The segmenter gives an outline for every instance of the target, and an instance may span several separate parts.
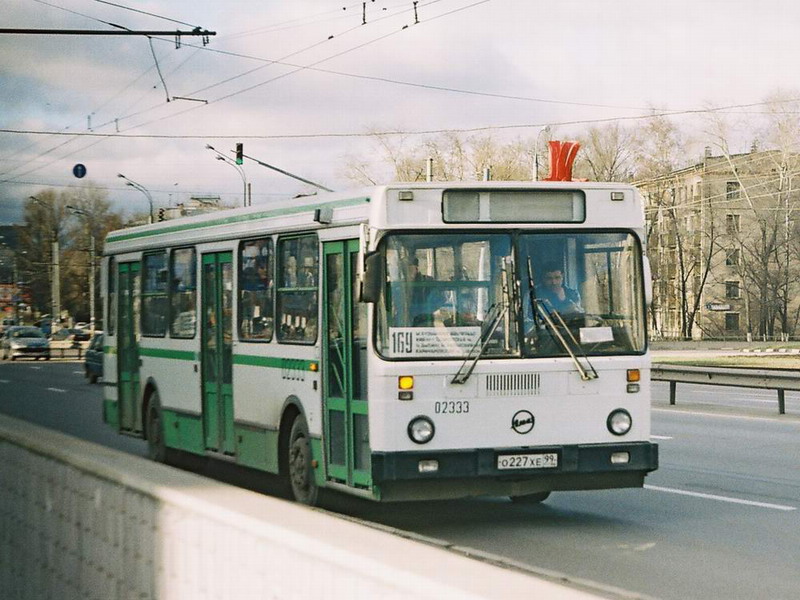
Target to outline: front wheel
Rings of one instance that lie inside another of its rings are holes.
[[[292,425],[288,442],[287,473],[289,486],[294,499],[299,503],[311,506],[316,505],[318,496],[318,487],[315,480],[313,468],[309,433],[305,418],[301,415],[297,415]]]
[[[146,414],[146,429],[148,452],[148,456],[151,460],[162,463],[166,461],[166,447],[164,437],[164,429],[162,413],[158,392],[154,391],[151,395]]]
[[[512,502],[520,504],[538,504],[543,502],[550,496],[551,492],[549,491],[535,493],[517,496],[511,496],[510,498]]]

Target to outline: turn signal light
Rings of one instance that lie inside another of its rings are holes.
[[[413,376],[400,376],[398,379],[398,388],[401,390],[409,390],[413,389],[414,385],[414,380]]]
[[[627,369],[627,382],[640,382],[640,369]]]

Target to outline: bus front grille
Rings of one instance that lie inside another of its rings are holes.
[[[486,376],[485,383],[486,396],[516,396],[538,394],[540,387],[540,373],[509,373],[507,374],[490,374]]]

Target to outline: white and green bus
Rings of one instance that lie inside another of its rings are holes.
[[[104,420],[121,433],[146,438],[151,458],[162,461],[178,450],[280,475],[297,501],[313,505],[322,487],[383,501],[454,498],[489,495],[539,503],[552,491],[642,487],[646,474],[657,468],[658,447],[650,441],[650,365],[645,318],[650,272],[643,254],[644,223],[641,197],[633,187],[620,184],[543,182],[519,183],[481,182],[400,184],[297,198],[267,207],[247,207],[111,232],[105,247],[103,286],[106,315]],[[546,275],[559,278],[571,302],[570,311],[550,300]]]

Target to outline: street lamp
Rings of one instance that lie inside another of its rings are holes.
[[[85,218],[89,230],[90,244],[90,255],[89,280],[90,310],[90,331],[93,336],[96,322],[95,313],[95,258],[96,254],[95,247],[95,233],[90,213],[80,208],[69,205],[65,207],[74,214]]]
[[[207,144],[205,148],[217,153],[216,159],[232,166],[236,169],[243,181],[243,206],[248,206],[252,202],[248,203],[248,186],[245,173],[243,167],[242,167],[228,157],[218,151],[211,145]]]
[[[534,153],[534,180],[539,181],[539,142],[540,138],[543,133],[549,134],[551,129],[549,124],[541,129],[537,135],[535,144]]]
[[[148,190],[142,185],[130,179],[121,173],[120,173],[116,176],[125,180],[127,185],[136,189],[144,194],[147,198],[149,202],[149,223],[153,223],[153,200],[152,196]]]
[[[52,264],[52,282],[51,286],[52,298],[52,304],[51,327],[60,320],[60,256],[57,224],[55,214],[53,215]],[[46,208],[52,209],[54,208],[33,195],[28,198]]]

